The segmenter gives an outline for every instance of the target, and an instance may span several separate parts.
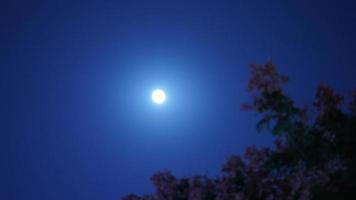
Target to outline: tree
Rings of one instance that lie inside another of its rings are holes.
[[[356,150],[356,90],[350,94],[349,103],[345,103],[345,97],[335,93],[331,88],[323,85],[318,87],[314,102],[309,107],[298,107],[290,97],[284,93],[283,86],[288,82],[288,78],[278,72],[272,62],[268,62],[261,65],[254,64],[250,66],[251,76],[247,86],[247,90],[251,97],[251,102],[242,104],[242,109],[257,112],[260,116],[260,120],[256,126],[257,130],[267,129],[275,138],[274,148],[257,148],[253,146],[246,149],[243,156],[235,155],[229,157],[222,168],[222,174],[216,178],[210,178],[206,176],[197,176],[181,178],[176,178],[168,171],[155,173],[151,179],[156,189],[154,194],[141,197],[134,195],[125,196],[122,200],[234,200],[247,199],[290,200],[299,199],[303,200],[312,199],[348,199],[356,194],[356,158],[353,154]],[[346,104],[348,104],[348,109],[344,109]]]

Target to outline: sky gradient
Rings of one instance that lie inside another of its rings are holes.
[[[103,199],[114,199],[132,192],[139,194],[153,192],[148,178],[156,171],[168,169],[178,176],[189,176],[197,173],[215,176],[228,155],[242,152],[248,145],[269,146],[272,138],[266,134],[257,134],[255,127],[257,116],[240,110],[240,104],[248,100],[246,89],[249,63],[262,63],[271,58],[280,71],[291,78],[286,91],[302,105],[313,100],[315,88],[321,83],[333,86],[337,91],[345,92],[356,86],[356,15],[353,1],[247,1],[51,1],[13,1],[4,2],[0,9],[1,23],[0,42],[2,106],[1,155],[1,199],[11,200],[28,199],[52,200]],[[162,87],[167,93],[167,102],[159,107],[150,101],[151,90]]]

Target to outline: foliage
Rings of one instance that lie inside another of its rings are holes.
[[[151,179],[156,189],[154,194],[140,197],[132,194],[121,199],[124,200],[219,200],[266,199],[271,200],[346,199],[355,195],[356,191],[356,158],[353,154],[356,150],[356,91],[352,92],[347,111],[343,109],[345,105],[343,96],[335,93],[331,88],[322,85],[318,87],[315,99],[310,109],[298,107],[294,104],[293,100],[284,93],[283,86],[288,81],[287,77],[278,73],[272,62],[268,61],[265,65],[251,65],[251,75],[247,88],[252,100],[249,104],[242,104],[242,109],[256,111],[262,117],[255,127],[259,130],[266,129],[275,137],[275,148],[257,148],[253,146],[246,149],[243,156],[234,155],[229,157],[222,168],[222,174],[216,178],[210,178],[206,176],[197,176],[177,179],[168,171],[155,173]]]

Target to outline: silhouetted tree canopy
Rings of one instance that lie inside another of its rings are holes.
[[[306,107],[298,107],[291,98],[284,93],[283,86],[288,82],[288,78],[278,72],[272,62],[268,62],[261,65],[254,64],[250,66],[251,72],[250,78],[247,86],[247,90],[251,97],[251,102],[242,104],[242,109],[257,112],[260,116],[260,120],[256,126],[257,130],[267,130],[275,137],[274,148],[258,148],[254,146],[248,147],[243,155],[231,155],[223,165],[221,175],[216,178],[211,178],[199,175],[191,177],[177,178],[168,171],[158,172],[152,176],[151,180],[155,187],[155,191],[153,195],[138,196],[132,194],[122,198],[122,200],[245,200],[277,200],[340,199],[353,199],[356,193],[356,157],[354,153],[356,149],[356,90],[344,96],[338,94],[332,89],[324,85],[319,86],[316,93],[314,102]]]

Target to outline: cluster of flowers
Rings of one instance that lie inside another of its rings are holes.
[[[267,163],[276,152],[266,148],[258,149],[255,147],[248,147],[243,158],[239,156],[231,156],[227,161],[223,167],[223,175],[216,178],[210,178],[206,176],[196,176],[189,178],[176,179],[169,171],[159,172],[152,176],[151,180],[155,186],[156,190],[153,195],[146,195],[141,197],[133,194],[126,196],[121,200],[233,200],[256,199],[268,199],[266,200],[283,199],[311,199],[311,192],[313,187],[326,187],[330,190],[337,190],[330,183],[332,177],[345,170],[345,166],[342,160],[338,156],[316,166],[308,167],[306,162],[300,160],[295,166],[284,165],[274,168],[267,167]]]

